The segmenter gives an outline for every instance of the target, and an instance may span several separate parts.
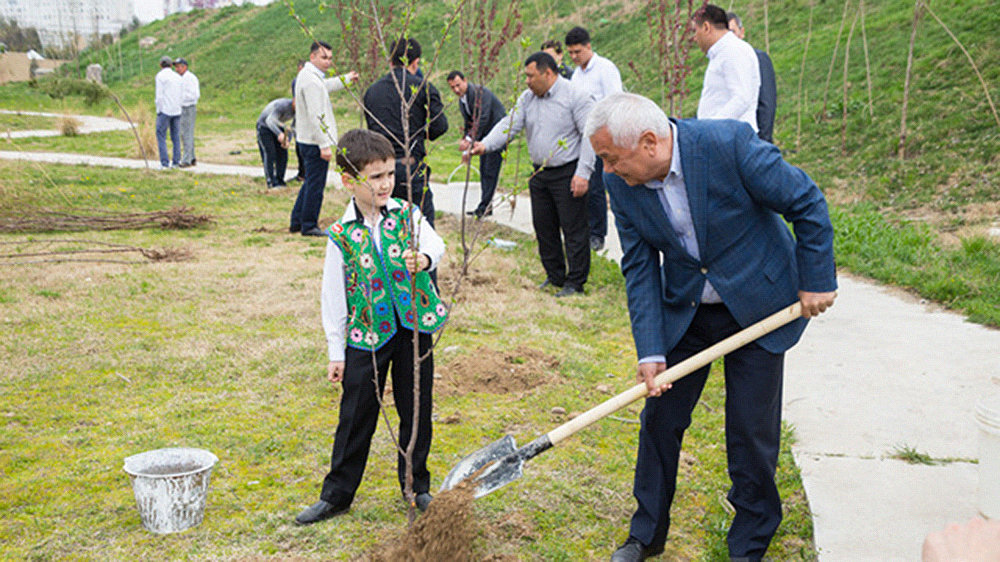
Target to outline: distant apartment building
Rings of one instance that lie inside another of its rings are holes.
[[[35,27],[44,46],[66,47],[73,44],[74,38],[80,46],[89,43],[93,38],[106,34],[117,35],[120,30],[132,22],[135,12],[133,0],[0,0],[0,15],[9,21],[16,21],[20,27]]]
[[[44,46],[62,48],[73,44],[75,37],[78,46],[83,47],[96,37],[108,34],[117,36],[121,29],[131,24],[134,18],[143,24],[160,19],[172,14],[198,8],[209,9],[248,3],[259,5],[268,4],[274,0],[0,0],[0,16],[10,21],[16,21],[20,27],[35,27]]]

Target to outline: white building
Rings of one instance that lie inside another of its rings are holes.
[[[261,5],[269,4],[274,0],[0,0],[0,16],[10,21],[16,21],[20,27],[35,27],[44,46],[64,47],[72,43],[73,37],[77,37],[84,44],[88,43],[96,36],[107,34],[117,35],[122,28],[128,26],[135,17],[143,24],[164,18],[168,15],[197,8],[213,8],[250,3]]]
[[[108,34],[117,35],[120,30],[132,21],[135,11],[132,0],[0,0],[0,15],[9,21],[16,21],[20,27],[35,27],[44,46],[64,47],[71,44],[75,36],[85,44],[97,36]]]

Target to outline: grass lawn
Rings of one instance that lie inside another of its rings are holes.
[[[30,130],[51,130],[57,128],[57,119],[52,117],[14,113],[0,113],[0,132]]]
[[[196,229],[0,235],[3,254],[82,247],[85,240],[189,251],[191,260],[130,265],[80,262],[13,265],[7,256],[0,268],[0,314],[4,335],[0,350],[0,499],[2,556],[14,559],[352,559],[406,528],[406,515],[395,480],[395,454],[383,423],[377,431],[366,476],[349,515],[304,529],[291,524],[295,513],[315,499],[328,463],[340,392],[325,381],[325,348],[318,303],[325,242],[286,233],[294,189],[269,193],[253,179],[1,162],[0,207],[26,216],[40,209],[150,211],[185,205],[216,218],[212,225]],[[534,288],[543,276],[532,237],[487,225],[488,232],[519,243],[509,252],[485,246],[455,295],[460,255],[456,220],[442,215],[438,226],[450,246],[440,274],[444,294],[455,307],[436,352],[435,435],[430,464],[435,487],[458,459],[509,432],[522,444],[569,419],[552,408],[580,413],[633,384],[634,357],[620,272],[614,263],[595,258],[586,296],[558,301]],[[631,485],[639,405],[633,405],[529,462],[524,479],[474,503],[476,559],[602,560],[625,538],[632,508]],[[705,391],[686,442],[666,559],[717,560],[726,556],[725,533],[729,520],[723,434],[723,387],[716,372]],[[198,446],[218,454],[204,524],[182,534],[155,537],[142,528],[121,459],[137,452],[168,446]],[[769,552],[776,559],[814,559],[811,519],[786,432],[778,475],[787,513]],[[346,199],[341,192],[329,192],[323,218],[338,217]]]

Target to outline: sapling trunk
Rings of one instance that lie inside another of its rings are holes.
[[[847,152],[846,141],[846,136],[848,105],[848,92],[849,88],[848,71],[849,65],[850,45],[856,25],[860,14],[856,14],[851,27],[845,44],[843,74],[842,120],[841,125],[841,148],[842,154],[846,156]]]
[[[972,67],[980,82],[987,100],[998,126],[1000,126],[1000,117],[995,106],[990,94],[989,89],[984,79],[970,54],[965,47],[952,32],[936,14],[928,4],[924,4],[925,8],[944,29],[964,54]]]
[[[824,88],[823,97],[823,106],[822,113],[825,118],[827,108],[827,103],[829,87],[838,52],[843,30],[846,20],[847,13],[849,5],[849,0],[845,0],[843,13],[835,44],[835,47],[831,59],[827,77]]]
[[[898,156],[901,162],[905,159],[905,153],[907,133],[907,114],[913,58],[913,53],[918,24],[920,16],[921,0],[915,0],[914,13],[909,44],[907,60],[907,65],[905,75],[903,97],[901,109],[901,119],[898,152]]]
[[[868,99],[868,103],[870,119],[874,120],[873,98],[872,89],[872,84],[869,53],[866,32],[864,4],[864,0],[861,0],[859,7],[860,12],[863,47],[865,58],[866,76]]]
[[[803,105],[805,105],[803,97],[803,83],[804,79],[805,65],[811,38],[813,15],[815,4],[811,2],[808,23],[807,34],[803,51],[800,68],[800,77],[798,87],[798,104],[797,117],[796,140],[796,150],[800,150],[801,138],[801,118]]]

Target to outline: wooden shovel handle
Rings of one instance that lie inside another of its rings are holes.
[[[785,308],[696,354],[658,374],[654,380],[657,386],[676,381],[719,358],[801,317],[801,303],[797,302]],[[648,395],[648,390],[645,383],[640,383],[556,428],[547,434],[552,446],[593,423]]]

